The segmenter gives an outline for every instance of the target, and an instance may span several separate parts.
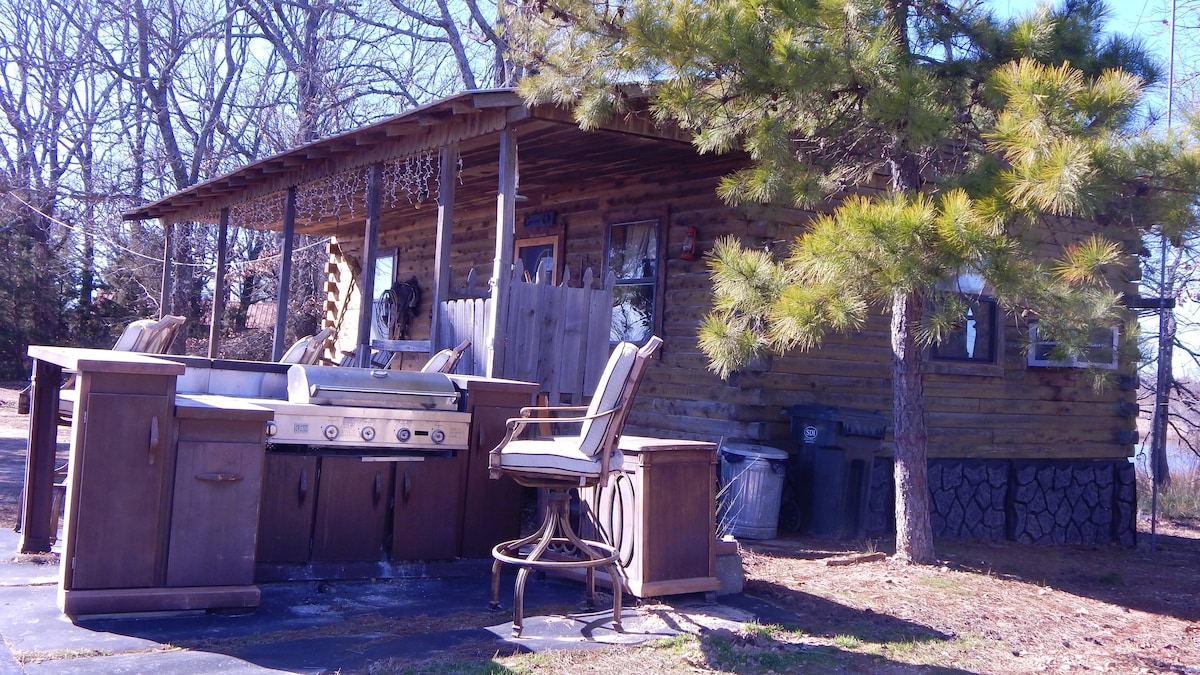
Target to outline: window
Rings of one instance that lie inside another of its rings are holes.
[[[997,359],[997,306],[995,301],[988,298],[976,297],[963,298],[966,306],[961,322],[946,339],[931,348],[931,358],[935,360],[977,363],[994,363]]]
[[[943,341],[932,346],[930,352],[930,360],[937,361],[982,364],[997,363],[1000,347],[997,303],[992,299],[984,295],[986,283],[982,277],[973,273],[961,273],[951,280],[938,284],[937,289],[943,292],[958,294],[964,306],[963,315],[953,331]]]
[[[561,235],[556,235],[519,240],[515,242],[515,259],[522,261],[526,281],[542,284],[557,284],[561,244]]]
[[[659,220],[653,219],[632,222],[618,223],[609,225],[606,255],[606,268],[615,278],[612,322],[610,332],[610,342],[627,341],[643,345],[655,331],[658,319],[658,284],[660,268],[659,249]]]
[[[1055,367],[1116,369],[1118,364],[1118,346],[1119,332],[1116,326],[1097,329],[1092,335],[1084,354],[1076,356],[1067,356],[1057,353],[1059,343],[1052,341],[1039,341],[1037,335],[1037,324],[1033,322],[1030,326],[1030,338],[1031,342],[1028,354],[1028,366],[1033,367]]]

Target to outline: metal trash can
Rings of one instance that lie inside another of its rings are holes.
[[[818,405],[796,405],[786,409],[791,418],[792,435],[799,448],[789,461],[787,514],[780,526],[786,529],[802,530],[820,536],[857,537],[864,533],[874,459],[881,451],[889,419],[877,412]]]
[[[747,441],[723,442],[720,451],[720,468],[721,488],[718,509],[718,533],[750,539],[772,539],[776,537],[782,492],[786,471],[787,452]]]

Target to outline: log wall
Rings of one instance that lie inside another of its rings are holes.
[[[822,347],[811,352],[768,357],[725,383],[707,370],[707,361],[697,347],[696,328],[711,304],[707,268],[703,258],[686,262],[678,257],[687,226],[698,229],[697,251],[705,252],[723,235],[736,234],[748,245],[784,245],[802,231],[811,213],[770,207],[728,208],[714,195],[718,179],[733,167],[726,161],[698,162],[673,172],[602,177],[563,185],[562,191],[517,204],[518,238],[546,234],[521,232],[522,218],[531,213],[555,211],[555,228],[564,235],[563,262],[577,279],[588,268],[602,269],[606,223],[663,218],[666,254],[661,333],[666,341],[660,359],[649,369],[628,428],[640,434],[718,441],[730,437],[747,438],[786,449],[795,449],[784,408],[800,403],[891,413],[888,319],[883,315],[872,318],[862,331],[847,335],[830,335]],[[1086,372],[1074,368],[1028,368],[1023,350],[1027,328],[1006,317],[1001,362],[989,368],[931,369],[925,378],[931,457],[1052,459],[1123,458],[1132,455],[1135,430],[1135,391],[1118,386],[1134,382],[1132,365],[1123,365],[1113,385],[1096,391]],[[398,247],[397,278],[416,275],[425,289],[432,288],[436,209],[402,205],[384,214],[380,247]],[[478,286],[485,289],[494,253],[495,207],[456,208],[451,245],[452,287],[464,286],[470,270],[480,275]],[[1085,229],[1085,224],[1068,222],[1054,235],[1035,229],[1025,236],[1050,256]],[[338,236],[351,273],[361,246],[361,234]],[[427,294],[412,334],[418,339],[429,332],[429,299]],[[1132,290],[1133,271],[1125,271],[1122,290]],[[1121,241],[1129,236],[1113,231],[1104,233]],[[350,317],[341,317],[344,325],[355,325]]]

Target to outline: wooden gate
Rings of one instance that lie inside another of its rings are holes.
[[[577,403],[594,390],[608,357],[614,280],[611,275],[597,288],[592,270],[586,270],[578,287],[572,287],[568,271],[560,285],[540,284],[526,281],[520,261],[514,265],[509,291],[502,359],[496,376],[509,379],[536,382],[552,404],[568,402]],[[439,338],[435,350],[453,346],[469,337],[473,347],[463,355],[455,372],[482,375],[486,372],[486,333],[492,302],[491,298],[466,297],[443,302],[438,312]],[[474,295],[470,288],[462,295]]]

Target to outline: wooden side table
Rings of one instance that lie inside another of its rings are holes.
[[[624,459],[622,470],[611,475],[605,488],[582,489],[583,517],[581,533],[584,537],[610,542],[618,551],[625,591],[642,598],[666,595],[716,591],[721,586],[715,572],[716,444],[710,442],[623,436],[618,444]],[[599,570],[596,579],[611,586],[611,580]]]

